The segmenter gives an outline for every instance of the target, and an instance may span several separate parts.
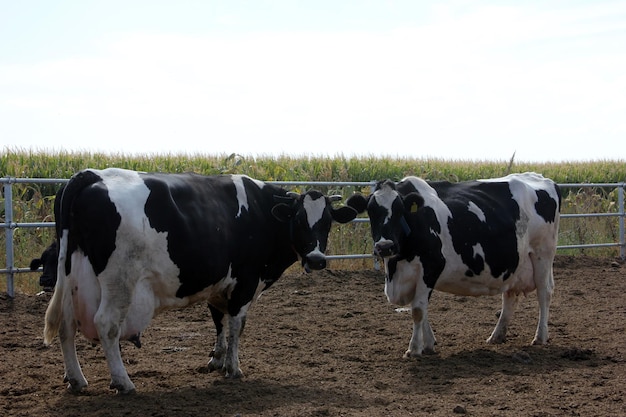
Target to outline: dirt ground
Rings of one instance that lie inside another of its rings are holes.
[[[206,370],[215,335],[206,304],[158,315],[142,337],[142,349],[123,342],[123,354],[128,372],[137,387],[137,394],[122,397],[109,390],[109,375],[101,348],[78,338],[79,358],[90,385],[80,396],[67,393],[63,381],[63,363],[58,340],[48,348],[42,342],[43,315],[50,295],[31,296],[19,295],[13,300],[0,293],[0,415],[5,416],[374,416],[430,415],[435,416],[626,416],[626,300],[625,265],[610,259],[560,256],[555,263],[556,289],[551,309],[549,345],[540,347],[530,346],[537,320],[537,302],[534,292],[520,303],[505,344],[496,346],[484,344],[495,323],[500,304],[499,297],[470,298],[435,292],[430,303],[430,318],[438,340],[437,354],[416,359],[402,359],[411,335],[411,314],[388,303],[384,295],[382,271],[326,271],[310,274],[286,274],[251,309],[241,344],[240,356],[244,379],[232,381]]]

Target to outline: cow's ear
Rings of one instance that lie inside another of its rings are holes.
[[[272,215],[277,219],[282,222],[289,222],[294,216],[296,211],[289,205],[281,203],[274,206],[271,211]]]
[[[362,213],[366,210],[368,202],[368,198],[365,197],[361,194],[353,194],[353,195],[349,197],[346,201],[347,206],[348,206],[354,209],[358,213]]]
[[[331,213],[333,220],[339,223],[347,223],[351,221],[356,217],[358,213],[354,208],[348,206],[345,206],[335,209],[331,207]]]
[[[405,208],[405,212],[410,215],[417,213],[420,208],[424,206],[424,199],[419,193],[413,192],[405,196],[403,200]]]
[[[36,271],[42,264],[42,260],[38,258],[39,259],[33,259],[30,264],[30,270],[32,271]]]

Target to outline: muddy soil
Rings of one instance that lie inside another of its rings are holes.
[[[555,263],[556,289],[551,309],[549,345],[530,346],[537,320],[537,301],[534,293],[522,300],[510,328],[507,342],[498,346],[484,344],[496,321],[500,297],[463,297],[435,292],[430,305],[430,318],[438,340],[437,354],[415,359],[402,359],[411,335],[411,314],[388,303],[383,292],[384,281],[381,271],[343,271],[331,270],[310,274],[291,273],[284,276],[251,308],[240,350],[241,367],[245,375],[241,380],[228,380],[218,373],[208,373],[207,365],[215,334],[207,307],[203,304],[157,316],[142,337],[143,345],[140,349],[123,342],[123,355],[128,372],[137,387],[137,394],[122,397],[109,390],[109,376],[102,350],[78,337],[78,355],[90,385],[80,396],[67,393],[63,381],[63,364],[58,339],[48,348],[42,343],[43,318],[50,295],[18,295],[12,300],[0,292],[0,416],[395,416],[418,415],[443,416],[626,416],[626,266],[612,259],[560,256]]]

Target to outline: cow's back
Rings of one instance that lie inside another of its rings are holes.
[[[537,173],[511,174],[502,178],[455,183],[445,182],[427,182],[417,178],[406,178],[397,188],[403,195],[416,190],[425,198],[424,206],[420,211],[420,230],[412,238],[414,242],[411,247],[418,248],[420,239],[436,240],[441,249],[434,253],[416,252],[426,286],[448,292],[470,295],[495,294],[515,288],[525,293],[533,290],[532,269],[529,254],[537,252],[543,256],[554,256],[558,231],[558,213],[560,202],[560,194],[557,185]],[[430,248],[436,247],[431,243]]]
[[[228,175],[209,177],[192,174],[175,175],[152,175],[144,177],[145,184],[151,190],[146,205],[146,217],[151,227],[159,233],[167,235],[167,252],[172,261],[180,268],[179,277],[181,284],[175,295],[180,298],[190,296],[230,275],[240,277],[245,274],[244,269],[258,270],[268,262],[282,240],[277,238],[282,227],[270,212],[274,196],[280,192],[268,185],[245,176],[234,176]]]
[[[267,262],[280,239],[276,238],[280,225],[270,212],[273,196],[278,192],[265,184],[247,177],[226,175],[208,177],[195,174],[148,174],[116,169],[90,171],[102,179],[84,188],[73,201],[72,250],[77,246],[87,255],[97,275],[106,268],[126,263],[130,267],[139,262],[135,267],[153,275],[162,282],[157,286],[163,297],[173,295],[181,299],[191,296],[230,275],[241,276],[241,269],[249,268],[258,270],[259,266]],[[175,288],[174,294],[167,293]]]

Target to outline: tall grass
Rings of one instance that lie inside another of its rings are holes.
[[[624,181],[626,176],[626,160],[603,160],[584,162],[541,163],[519,162],[512,157],[509,161],[420,159],[415,158],[366,156],[362,157],[349,157],[338,155],[333,157],[309,156],[263,156],[255,157],[232,154],[211,155],[201,154],[188,155],[180,154],[149,154],[141,155],[56,152],[52,153],[6,149],[0,157],[0,176],[43,178],[68,178],[78,170],[89,167],[101,169],[109,167],[117,167],[150,172],[181,172],[192,171],[207,175],[226,173],[245,174],[266,181],[367,181],[389,178],[397,180],[408,175],[416,175],[427,179],[456,181],[503,176],[511,172],[536,171],[560,183],[574,183],[583,182],[592,183]]]
[[[37,152],[8,148],[0,157],[0,176],[24,178],[69,178],[77,171],[87,167],[98,168],[117,167],[150,172],[181,172],[192,171],[207,175],[230,173],[244,174],[266,181],[369,181],[389,178],[397,181],[407,175],[415,175],[430,180],[464,181],[473,179],[498,177],[513,172],[535,171],[560,183],[618,183],[626,181],[626,160],[606,160],[583,162],[545,163],[524,163],[515,161],[514,156],[508,161],[474,161],[381,157],[372,156],[360,157],[310,157],[306,156],[252,157],[234,154],[226,155],[180,155],[164,154],[128,155],[123,154],[113,155],[97,153]],[[52,221],[54,195],[59,186],[52,184],[13,184],[14,220],[21,222]],[[591,219],[562,219],[559,245],[618,241],[618,221],[616,217]],[[581,188],[564,190],[562,213],[615,212],[617,203],[617,190]],[[329,254],[354,253],[372,253],[368,223],[351,223],[333,226],[329,243]],[[16,228],[14,232],[15,264],[25,268],[53,239],[53,230],[49,228]],[[21,292],[32,293],[38,290],[38,274],[18,274],[16,288]],[[331,268],[359,269],[372,267],[373,259],[332,261]],[[331,189],[326,187],[321,191],[335,194],[340,193],[347,197],[356,191],[368,193],[368,189],[349,187]],[[617,255],[617,249],[571,250],[610,257]],[[0,233],[0,264],[5,265],[5,233]],[[0,221],[4,221],[4,195],[0,204]],[[0,292],[4,286],[5,277],[0,277]]]

